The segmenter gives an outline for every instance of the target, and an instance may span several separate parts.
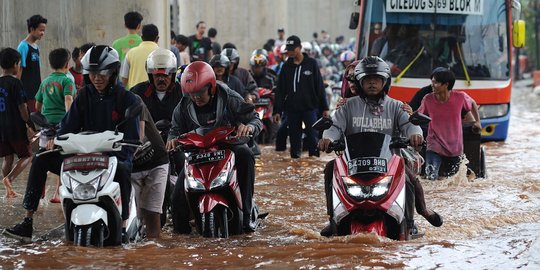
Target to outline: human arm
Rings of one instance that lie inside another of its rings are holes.
[[[35,105],[35,109],[37,112],[41,112],[42,110],[42,106],[43,106],[42,102],[36,100]]]
[[[130,67],[128,59],[128,55],[127,54],[121,66],[120,75],[121,80],[124,86],[127,88],[128,84],[128,80],[129,76]]]
[[[182,121],[183,123],[182,116],[182,101],[180,101],[173,111],[171,125],[168,136],[166,144],[166,147],[167,151],[171,151],[175,149],[177,145],[176,140],[177,137],[184,133],[183,127],[181,125]]]
[[[322,76],[318,67],[318,65],[315,60],[314,65],[315,65],[314,72],[315,88],[316,86],[319,103],[319,108],[322,113],[322,116],[327,118],[330,117],[328,104],[327,97],[324,85],[322,78]]]
[[[276,89],[274,90],[275,96],[275,101],[273,111],[273,118],[274,122],[279,123],[281,119],[281,113],[283,112],[283,108],[286,95],[285,81],[286,77],[285,73],[282,68],[282,72],[280,72],[278,80]]]
[[[20,64],[21,68],[26,68],[26,59],[28,55],[28,43],[24,41],[19,44],[17,49],[21,56]]]

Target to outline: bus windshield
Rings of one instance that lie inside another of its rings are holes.
[[[360,56],[377,55],[386,60],[391,67],[393,77],[401,74],[405,77],[420,78],[429,77],[431,70],[436,67],[448,67],[456,74],[456,79],[464,79],[468,77],[475,80],[505,80],[509,78],[509,40],[507,30],[507,13],[505,0],[488,0],[454,1],[450,0],[414,1],[387,0],[385,1],[365,1],[366,8],[364,12],[363,26],[360,33]],[[456,7],[457,3],[470,4]]]

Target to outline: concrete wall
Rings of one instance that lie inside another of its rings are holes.
[[[355,35],[355,31],[348,29],[350,15],[354,8],[353,6],[354,0],[196,0],[177,0],[179,4],[179,33],[186,35],[191,35],[195,33],[195,24],[201,20],[206,22],[207,28],[214,27],[218,32],[217,39],[221,44],[232,42],[237,46],[241,54],[241,63],[245,65],[252,50],[262,47],[268,38],[277,38],[277,29],[281,27],[285,28],[286,37],[293,34],[297,35],[303,40],[308,41],[312,40],[312,32],[319,32],[323,29],[330,33],[332,40],[339,35],[344,35],[347,41]]]
[[[139,11],[144,17],[143,24],[153,23],[158,26],[160,33],[160,46],[164,47],[168,43],[170,34],[169,1],[165,0],[40,0],[0,0],[0,47],[11,47],[16,48],[21,40],[27,36],[26,19],[35,14],[40,14],[48,20],[45,36],[38,42],[41,52],[41,61],[42,79],[50,72],[48,61],[48,54],[53,49],[61,47],[71,50],[76,46],[89,42],[111,45],[114,40],[126,34],[124,26],[123,15],[129,11]]]

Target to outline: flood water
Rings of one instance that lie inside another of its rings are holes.
[[[507,142],[486,143],[488,179],[468,180],[464,175],[436,182],[422,180],[428,206],[443,215],[444,225],[437,229],[418,216],[416,221],[424,237],[406,242],[398,242],[367,234],[344,237],[321,238],[319,231],[327,223],[322,172],[325,163],[332,159],[332,155],[315,158],[290,159],[287,153],[275,153],[270,145],[262,148],[263,154],[257,162],[256,200],[262,211],[270,214],[256,233],[223,239],[205,239],[195,234],[186,236],[172,234],[170,227],[166,227],[160,241],[150,241],[103,249],[75,247],[63,241],[63,236],[54,229],[63,223],[60,205],[47,202],[54,188],[52,178],[47,185],[47,194],[34,218],[35,243],[25,244],[0,236],[0,269],[43,268],[97,268],[199,268],[330,269],[351,268],[374,269],[540,269],[540,179],[538,172],[540,153],[540,96],[535,95],[527,84],[531,80],[518,82],[514,90],[510,131]],[[0,228],[11,226],[21,220],[24,214],[21,197],[14,199],[1,199]],[[17,192],[24,193],[26,177],[21,176],[14,182]],[[0,195],[6,194],[2,185]]]

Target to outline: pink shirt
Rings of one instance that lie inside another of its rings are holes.
[[[427,149],[444,156],[455,157],[463,154],[462,114],[461,113],[462,109],[469,111],[472,109],[472,98],[462,91],[451,90],[449,100],[445,102],[438,101],[433,93],[426,95],[423,99],[420,107],[418,111],[431,117],[432,120],[429,124],[427,140]]]

